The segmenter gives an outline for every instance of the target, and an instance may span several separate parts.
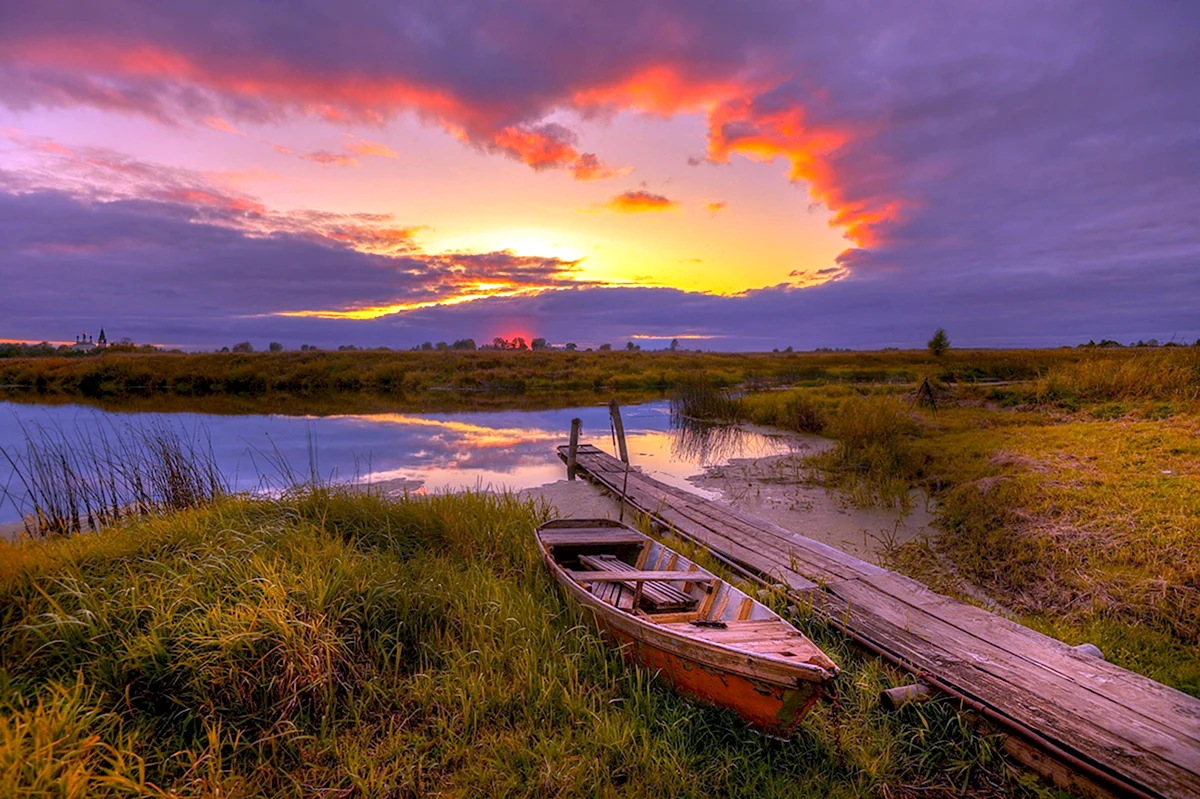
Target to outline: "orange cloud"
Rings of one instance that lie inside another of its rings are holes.
[[[642,69],[630,76],[605,86],[585,89],[573,93],[574,105],[583,108],[598,108],[611,107],[632,109],[664,115],[708,109],[727,98],[754,94],[767,87],[735,79],[722,80],[700,79],[689,76],[681,69],[667,65],[658,65]]]
[[[325,166],[356,166],[359,162],[351,156],[339,153],[334,153],[324,150],[320,150],[308,153],[302,153],[298,154],[299,158],[312,161]]]
[[[603,205],[606,208],[614,212],[630,214],[637,213],[660,212],[678,208],[680,203],[661,195],[644,190],[630,190],[618,195]]]
[[[228,133],[238,135],[247,135],[238,129],[229,122],[219,117],[213,116],[208,116],[203,121],[204,124],[213,129]]]
[[[728,201],[711,201],[705,204],[705,208],[712,214],[716,214],[726,208],[728,205]]]
[[[398,154],[385,144],[357,137],[352,134],[346,134],[349,140],[343,147],[351,154],[363,157],[378,157],[390,159],[398,159]]]
[[[398,159],[398,154],[385,144],[359,137],[351,133],[345,133],[346,141],[342,144],[343,153],[338,153],[323,149],[310,152],[298,152],[284,145],[272,144],[273,149],[282,154],[293,156],[318,163],[324,166],[356,166],[360,163],[358,158],[367,157],[377,157],[391,159]]]
[[[759,107],[755,100],[788,85],[794,77],[763,63],[734,69],[717,78],[705,71],[706,64],[662,63],[639,66],[622,75],[560,88],[559,95],[519,103],[509,96],[470,97],[420,78],[394,74],[321,72],[305,63],[243,56],[190,56],[151,44],[52,34],[13,42],[5,56],[24,65],[93,76],[94,80],[62,89],[61,102],[90,104],[106,109],[142,113],[173,122],[169,91],[121,91],[120,80],[155,82],[210,93],[227,108],[243,107],[258,115],[305,114],[339,122],[377,123],[399,111],[412,111],[474,146],[507,155],[537,170],[564,169],[581,181],[621,175],[593,154],[580,151],[574,134],[559,124],[514,125],[512,118],[536,119],[538,112],[556,107],[573,108],[586,114],[628,109],[664,115],[705,111],[709,122],[708,159],[725,163],[733,153],[761,161],[788,160],[790,179],[807,183],[813,198],[833,211],[834,221],[858,247],[879,243],[880,231],[903,210],[900,199],[848,196],[849,175],[837,175],[831,161],[839,149],[866,132],[811,121],[800,101]],[[354,141],[343,155],[321,151],[300,156],[327,165],[351,165],[357,156],[391,157],[367,141]]]
[[[627,174],[632,170],[628,168],[615,169],[606,165],[595,155],[591,153],[583,153],[575,161],[570,168],[574,178],[581,181],[600,180]]]
[[[540,129],[525,129],[517,127],[507,127],[496,132],[491,138],[491,142],[494,147],[511,155],[536,170],[566,166],[574,162],[580,157],[571,140],[572,137],[564,127],[547,125]]]
[[[539,171],[550,169],[568,169],[576,180],[586,181],[610,178],[629,171],[615,169],[605,164],[593,153],[580,153],[576,147],[577,136],[568,129],[554,122],[532,127],[507,126],[490,135],[488,149],[506,154]],[[458,131],[459,138],[470,140],[465,132]]]
[[[852,129],[809,123],[804,107],[796,105],[765,111],[756,108],[752,100],[741,99],[724,103],[711,110],[709,117],[709,160],[726,163],[731,154],[739,154],[751,159],[766,162],[782,157],[790,163],[789,179],[807,183],[812,197],[834,212],[830,225],[843,229],[847,237],[859,247],[869,247],[879,242],[878,229],[882,223],[894,220],[901,209],[900,201],[893,199],[853,199],[844,194],[844,182],[832,166],[833,156],[857,135]]]

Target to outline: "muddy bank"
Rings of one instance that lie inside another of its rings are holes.
[[[551,509],[551,515],[561,518],[605,518],[617,520],[621,518],[621,505],[616,498],[581,478],[575,481],[562,480],[518,492],[521,498],[531,498]],[[627,507],[624,514],[627,521],[632,517]]]
[[[792,453],[778,455],[730,460],[727,464],[707,467],[704,472],[688,478],[688,482],[701,494],[868,561],[879,563],[881,553],[893,546],[932,532],[933,515],[922,497],[914,497],[914,506],[906,516],[894,509],[852,507],[844,498],[813,483],[803,463],[805,458],[834,444],[830,440],[815,436],[789,436]],[[581,479],[575,482],[561,481],[522,491],[521,495],[547,503],[556,515],[568,518],[599,517],[617,519],[621,508],[616,499],[587,481]]]
[[[843,497],[813,483],[802,461],[817,449],[804,447],[790,454],[751,459],[736,459],[723,466],[708,467],[705,472],[689,479],[697,488],[718,493],[721,501],[809,538],[828,544],[862,559],[878,563],[880,554],[891,547],[933,532],[933,514],[922,496],[914,496],[913,508],[905,515],[896,509],[854,507]],[[816,443],[814,447],[826,447],[828,443]]]

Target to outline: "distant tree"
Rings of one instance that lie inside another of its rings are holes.
[[[625,347],[626,351],[640,351],[641,347],[630,340]]]
[[[612,347],[610,343],[605,343],[600,345],[598,349],[605,352],[611,351]]]
[[[357,346],[350,344],[348,345],[339,345],[338,351],[357,351]]]
[[[789,345],[784,350],[785,353],[793,353],[794,351],[793,347]]]
[[[269,351],[274,353],[275,352],[283,352],[283,345],[278,342],[269,342]]]
[[[492,347],[498,350],[508,349],[510,343],[502,337],[497,336],[493,340]]]
[[[670,352],[676,352],[679,348],[679,342],[677,338],[673,338],[670,343],[669,348]]]
[[[576,343],[572,342],[566,343],[565,348],[568,351],[576,351],[577,347]]]
[[[540,337],[538,338],[534,338],[530,344],[530,348],[533,350],[542,350],[547,347],[547,343],[545,338]]]
[[[230,348],[227,346],[221,348],[220,353],[230,353]]]
[[[446,351],[451,347],[444,341],[440,341],[435,344],[435,348],[439,351]]]
[[[528,350],[529,348],[527,343],[523,337],[518,336],[511,339],[510,345],[512,349],[521,350]]]
[[[250,353],[254,352],[254,348],[250,342],[246,341],[233,345],[232,352],[237,353]]]
[[[456,340],[451,346],[454,350],[467,350],[472,351],[476,350],[476,342],[470,338]]]
[[[928,341],[927,346],[930,353],[935,357],[940,357],[946,353],[950,348],[951,343],[946,331],[942,328],[938,328],[932,338]]]
[[[433,346],[432,342],[427,341],[421,344],[421,351],[433,351]]]

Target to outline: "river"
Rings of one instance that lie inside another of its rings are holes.
[[[101,410],[87,405],[48,405],[0,402],[0,445],[9,456],[0,458],[0,523],[19,520],[30,508],[19,479],[15,477],[9,458],[20,461],[26,450],[26,435],[46,428],[84,437],[98,430],[119,431],[133,425],[167,424],[210,447],[217,466],[235,490],[250,491],[284,483],[283,465],[306,477],[312,468],[323,480],[399,484],[416,493],[467,488],[522,489],[561,479],[565,471],[554,450],[567,439],[572,417],[583,420],[583,440],[613,452],[607,406],[528,411],[491,411],[417,414],[381,413],[313,416],[274,414],[233,415],[181,412],[168,414]],[[631,462],[660,480],[715,498],[720,492],[690,484],[687,478],[734,459],[755,458],[789,453],[795,445],[793,437],[750,431],[699,438],[672,430],[668,402],[662,401],[622,408]]]

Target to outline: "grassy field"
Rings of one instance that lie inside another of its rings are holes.
[[[903,504],[911,500],[910,488],[923,488],[937,500],[940,535],[931,542],[909,543],[891,553],[893,565],[940,590],[978,601],[980,590],[1029,625],[1072,643],[1094,642],[1115,662],[1200,697],[1200,350],[1102,352],[1054,365],[1037,380],[1001,386],[935,386],[936,412],[922,405],[912,386],[851,386],[835,384],[750,395],[738,401],[738,415],[751,420],[835,437],[839,446],[811,461],[818,478],[862,504]]]
[[[812,618],[797,619],[843,667],[838,700],[818,706],[790,742],[754,734],[729,713],[692,705],[663,689],[648,672],[625,668],[558,593],[536,557],[531,528],[545,512],[507,496],[463,495],[392,501],[312,489],[273,500],[221,499],[204,507],[86,535],[0,546],[0,795],[81,797],[134,795],[455,796],[975,796],[1034,795],[1041,790],[1009,768],[997,752],[997,741],[944,701],[887,714],[878,704],[878,691],[905,679],[872,659],[857,656]]]
[[[627,403],[661,396],[680,381],[699,374],[717,386],[743,386],[749,389],[834,382],[851,383],[911,382],[928,373],[955,381],[1032,379],[1045,375],[1052,367],[1087,357],[1080,349],[1016,351],[954,351],[936,360],[924,351],[747,354],[664,352],[398,352],[378,351],[229,354],[108,354],[89,357],[0,359],[0,396],[40,400],[60,398],[116,402],[200,402],[207,411],[251,412],[302,407],[307,412],[318,412],[325,406],[433,411],[485,407],[560,407],[615,398]]]

